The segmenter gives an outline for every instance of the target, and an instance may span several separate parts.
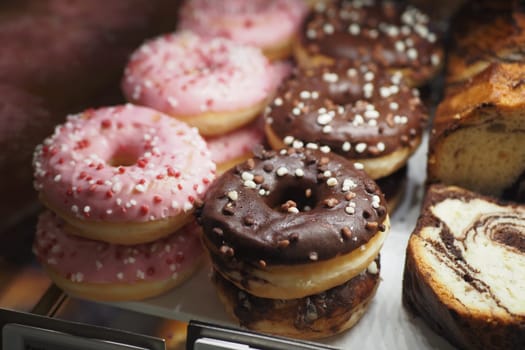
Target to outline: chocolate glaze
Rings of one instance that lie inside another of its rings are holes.
[[[507,311],[509,319],[503,320],[496,318],[491,319],[478,312],[462,311],[451,306],[453,301],[443,302],[441,293],[429,285],[428,271],[422,270],[410,244],[407,250],[403,281],[403,304],[411,311],[419,315],[436,331],[444,336],[452,343],[462,349],[525,349],[525,318],[521,315],[512,314],[497,298],[487,283],[474,277],[476,272],[465,259],[457,245],[465,245],[466,237],[454,236],[449,227],[430,212],[431,207],[447,199],[458,199],[467,203],[474,199],[480,199],[510,208],[519,207],[488,197],[455,187],[449,187],[442,185],[433,185],[428,190],[423,205],[422,213],[418,220],[413,235],[418,236],[424,227],[439,227],[441,241],[425,240],[428,245],[430,253],[478,292],[490,298],[500,307]],[[521,251],[524,237],[517,228],[510,224],[508,219],[519,220],[519,216],[495,213],[483,216],[474,222],[466,234],[481,235],[488,235],[495,244],[505,245],[509,249]],[[466,307],[461,301],[461,296],[456,296],[454,302]]]
[[[379,273],[380,265],[378,256],[375,261],[378,270],[373,273],[366,270],[343,284],[330,289],[321,293],[298,299],[282,300],[256,297],[240,289],[216,272],[213,275],[212,279],[233,306],[233,310],[241,325],[251,329],[255,323],[265,320],[272,320],[280,323],[284,323],[299,330],[323,332],[327,330],[319,329],[320,325],[315,323],[325,322],[333,328],[335,334],[338,326],[343,325],[351,316],[354,310],[368,300],[375,290],[379,281]],[[273,332],[279,333],[278,329]]]
[[[415,147],[428,120],[428,115],[425,107],[421,101],[417,90],[410,89],[402,80],[400,74],[389,74],[375,64],[354,65],[346,61],[338,61],[333,65],[297,71],[293,77],[280,86],[277,96],[267,109],[265,115],[266,121],[273,132],[289,146],[300,145],[311,143],[317,146],[328,146],[332,151],[350,159],[372,158],[387,155],[403,147]]]
[[[399,2],[385,1],[338,0],[340,1],[325,2],[315,7],[305,22],[300,38],[301,45],[312,55],[319,54],[339,59],[343,58],[363,62],[375,62],[383,67],[399,69],[409,68],[415,75],[428,74],[424,68],[440,65],[442,57],[441,48],[436,43],[438,39],[436,34],[429,26],[429,17],[414,7]]]
[[[316,150],[301,150],[289,149],[278,152],[258,150],[255,157],[225,173],[212,184],[197,215],[203,228],[206,243],[215,247],[215,251],[226,261],[237,260],[263,266],[274,264],[299,264],[328,259],[353,251],[370,240],[379,231],[385,230],[384,222],[387,217],[385,200],[376,183],[352,163],[332,153],[326,154]]]

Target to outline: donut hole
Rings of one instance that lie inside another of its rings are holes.
[[[277,211],[284,212],[288,211],[291,212],[295,210],[290,208],[294,207],[301,212],[305,212],[314,208],[318,202],[318,195],[314,189],[314,186],[308,186],[308,184],[302,184],[302,185],[286,187],[281,188],[274,191],[275,196],[269,198],[268,206]]]
[[[139,159],[140,155],[139,150],[128,146],[120,146],[112,154],[109,159],[108,164],[114,167],[129,166],[135,165]]]

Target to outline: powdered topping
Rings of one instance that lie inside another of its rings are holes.
[[[103,283],[133,283],[143,281],[152,281],[163,280],[167,278],[177,278],[179,273],[194,265],[195,260],[202,257],[203,250],[199,240],[199,227],[194,223],[189,224],[170,236],[151,243],[127,246],[110,244],[104,242],[85,239],[65,232],[63,221],[51,212],[44,212],[39,219],[33,249],[34,253],[41,262],[72,282]]]
[[[185,124],[151,109],[129,105],[86,111],[80,114],[69,116],[64,124],[56,127],[54,134],[36,148],[33,161],[35,185],[45,203],[58,212],[71,215],[79,219],[118,222],[135,222],[157,220],[175,216],[193,209],[195,200],[201,198],[215,175],[215,167],[205,143],[196,130]]]
[[[260,47],[267,47],[287,41],[296,34],[308,9],[306,3],[302,0],[229,0],[223,1],[201,0],[186,1],[181,10],[179,29],[192,31],[200,35],[214,37],[220,36],[228,38],[240,43],[254,45]]]
[[[209,112],[221,112],[237,110],[252,106],[265,100],[274,88],[269,62],[258,49],[238,44],[226,39],[218,38],[205,39],[189,32],[182,32],[175,34],[168,34],[145,43],[132,55],[125,72],[122,87],[128,100],[145,105],[175,116],[189,116]]]

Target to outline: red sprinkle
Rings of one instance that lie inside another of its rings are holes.
[[[153,198],[153,202],[159,204],[157,203],[161,203],[162,201],[162,197],[161,197],[157,195],[156,194]]]
[[[101,123],[101,127],[105,129],[111,127],[111,121],[107,119],[103,120]]]
[[[106,197],[108,198],[112,198],[113,196],[113,192],[112,190],[108,190],[106,193]]]
[[[145,168],[148,162],[146,159],[145,159],[142,158],[137,161],[137,165],[141,168]]]
[[[143,205],[140,207],[140,211],[141,215],[147,215],[149,211],[149,207],[147,205]]]
[[[118,169],[119,173],[121,174],[125,173],[126,169],[124,167],[120,166]]]

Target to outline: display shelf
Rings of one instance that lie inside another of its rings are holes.
[[[448,343],[429,329],[419,318],[407,312],[401,302],[402,278],[407,240],[415,225],[419,213],[423,190],[423,186],[426,163],[426,147],[422,146],[410,160],[409,165],[407,191],[403,202],[391,218],[392,227],[388,237],[381,251],[381,283],[368,311],[356,326],[343,334],[319,341],[319,342],[343,349],[417,349],[453,349]],[[198,320],[229,326],[237,326],[226,313],[209,278],[211,268],[208,262],[195,276],[181,286],[162,296],[139,302],[112,303],[112,305],[148,314],[185,321]],[[427,144],[426,136],[423,141],[423,145]]]

